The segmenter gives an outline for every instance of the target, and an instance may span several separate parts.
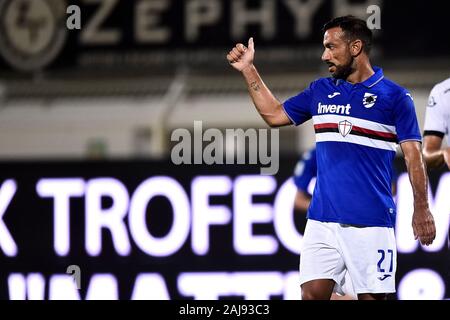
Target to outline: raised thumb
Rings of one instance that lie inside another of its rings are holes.
[[[251,37],[248,42],[248,45],[249,49],[254,50],[254,44],[253,37]]]

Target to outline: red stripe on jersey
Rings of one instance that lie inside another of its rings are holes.
[[[334,129],[338,128],[338,124],[336,123],[324,123],[320,124],[316,124],[314,125],[314,129]]]
[[[398,137],[395,134],[386,132],[382,132],[368,129],[356,126],[352,126],[352,131],[358,131],[358,132],[370,135],[379,136],[379,137],[395,139]]]

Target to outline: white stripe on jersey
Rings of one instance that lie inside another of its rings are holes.
[[[396,134],[396,130],[395,126],[387,125],[372,121],[346,116],[331,114],[325,114],[323,115],[317,115],[312,117],[313,119],[314,125],[318,124],[329,123],[338,123],[341,121],[346,120],[352,123],[352,125],[376,131],[389,133]]]
[[[349,134],[344,137],[340,133],[336,132],[324,132],[322,133],[316,133],[316,142],[331,142],[329,141],[352,143],[385,150],[392,151],[396,152],[397,147],[397,143],[378,140],[360,136]]]

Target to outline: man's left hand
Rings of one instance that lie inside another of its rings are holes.
[[[412,224],[415,240],[419,239],[420,243],[423,245],[431,245],[436,236],[436,231],[434,219],[429,209],[427,208],[425,209],[415,209],[413,216]]]

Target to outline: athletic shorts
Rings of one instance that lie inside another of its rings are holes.
[[[336,281],[335,292],[344,293],[354,296],[361,293],[395,293],[395,278],[397,253],[395,237],[393,228],[383,227],[362,227],[330,222],[322,222],[309,219],[306,225],[300,256],[300,284],[317,279],[330,279]],[[347,282],[351,279],[351,285]]]

